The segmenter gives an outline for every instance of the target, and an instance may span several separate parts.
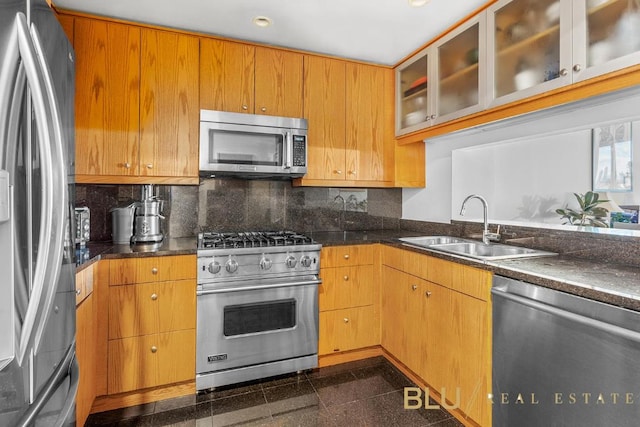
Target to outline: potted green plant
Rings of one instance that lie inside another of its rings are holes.
[[[566,220],[563,224],[568,224],[580,226],[590,226],[608,228],[609,226],[607,221],[608,209],[598,205],[609,202],[609,200],[600,199],[599,194],[592,191],[589,191],[584,194],[573,193],[579,204],[579,210],[575,210],[568,207],[561,209],[556,209],[556,213],[561,214],[561,219]]]

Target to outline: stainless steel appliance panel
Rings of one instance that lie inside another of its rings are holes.
[[[492,290],[493,306],[493,420],[495,426],[637,426],[640,413],[640,313],[522,282],[496,276]],[[634,403],[627,403],[630,395]]]
[[[318,348],[317,335],[318,331],[317,284],[298,286],[289,286],[282,282],[278,284],[265,281],[254,281],[255,287],[198,291],[197,326],[198,332],[196,358],[196,372],[200,374],[208,372],[229,369],[315,354]],[[253,322],[251,325],[235,323],[228,318],[238,319],[237,310],[244,310],[244,315],[253,310],[250,316],[244,316],[238,321]],[[261,307],[271,312],[271,316],[263,317]],[[257,325],[259,329],[251,329]]]

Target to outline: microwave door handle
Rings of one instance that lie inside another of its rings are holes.
[[[292,135],[291,131],[287,131],[285,135],[285,146],[286,148],[284,152],[284,160],[283,164],[284,169],[290,169],[292,166],[293,146]]]

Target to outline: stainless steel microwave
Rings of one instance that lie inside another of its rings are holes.
[[[246,114],[206,110],[201,110],[200,119],[200,140],[199,167],[201,175],[222,176],[226,175],[247,178],[287,177],[292,178],[303,176],[307,171],[307,119]]]

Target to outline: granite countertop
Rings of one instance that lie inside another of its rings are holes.
[[[384,243],[448,260],[488,270],[496,274],[531,283],[595,300],[635,310],[640,312],[640,268],[632,266],[566,256],[557,256],[534,258],[525,258],[495,261],[482,261],[459,257],[403,244],[397,238],[419,236],[425,234],[401,230],[387,230],[363,232],[327,232],[311,233],[315,240],[327,246],[373,243]]]
[[[196,237],[188,237],[186,238],[169,238],[158,244],[133,245],[119,244],[113,244],[110,242],[90,242],[83,248],[76,248],[77,272],[78,272],[95,262],[101,259],[108,259],[132,257],[140,257],[196,254]]]
[[[640,268],[627,265],[583,259],[564,255],[538,258],[525,258],[495,261],[481,261],[449,255],[443,253],[406,245],[397,240],[402,237],[411,237],[424,235],[424,233],[402,230],[376,230],[372,231],[322,232],[305,233],[324,246],[383,243],[426,254],[440,258],[488,270],[496,274],[627,308],[640,312]],[[78,261],[77,272],[101,259],[192,254],[196,254],[196,237],[167,239],[158,245],[114,245],[109,242],[88,243],[86,247],[76,250]]]

